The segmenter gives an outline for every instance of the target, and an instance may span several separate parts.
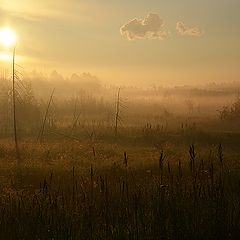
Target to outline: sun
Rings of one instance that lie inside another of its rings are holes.
[[[0,30],[0,43],[7,47],[8,47],[12,46],[16,44],[16,33],[10,28],[6,27],[1,29]]]

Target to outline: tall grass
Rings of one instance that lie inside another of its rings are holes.
[[[189,160],[168,161],[165,153],[161,152],[158,160],[152,166],[138,167],[131,167],[131,158],[124,151],[122,163],[116,163],[110,166],[95,168],[91,165],[85,173],[74,167],[70,170],[50,173],[42,180],[39,187],[29,188],[17,188],[14,180],[11,187],[4,189],[0,195],[0,239],[144,239],[238,239],[240,232],[240,202],[239,177],[232,174],[223,156],[222,144],[212,158],[201,159],[193,144],[189,149]]]

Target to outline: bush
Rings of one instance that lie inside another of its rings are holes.
[[[240,118],[240,96],[237,96],[237,97],[233,104],[229,106],[223,106],[222,109],[219,110],[219,116],[221,120],[239,120]]]

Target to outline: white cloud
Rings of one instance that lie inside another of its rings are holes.
[[[154,13],[150,13],[146,18],[142,19],[136,19],[136,18],[130,21],[121,27],[120,31],[122,35],[127,37],[129,40],[142,39],[161,39],[161,40],[166,38],[169,36],[169,32],[167,32],[164,28],[164,23],[163,19],[161,19],[159,15]]]
[[[188,27],[182,22],[177,22],[176,27],[177,32],[182,36],[189,36],[196,37],[200,37],[204,35],[204,31],[201,29],[197,27]]]

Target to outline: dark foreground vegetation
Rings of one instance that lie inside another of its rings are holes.
[[[23,146],[22,151],[23,161],[20,166],[16,166],[13,149],[9,146],[1,147],[1,172],[0,217],[0,239],[238,239],[240,232],[240,180],[239,165],[237,157],[232,153],[225,156],[222,145],[214,146],[210,149],[201,149],[202,153],[197,152],[194,145],[190,145],[189,151],[177,153],[177,146],[165,146],[166,152],[153,148],[140,146],[141,148],[123,145],[96,145],[94,149],[79,143],[66,142],[41,145]],[[122,152],[125,148],[129,152]]]
[[[31,86],[25,84],[18,96],[17,111],[17,130],[21,160],[17,161],[13,141],[10,81],[4,80],[1,90],[0,143],[0,239],[48,240],[129,239],[200,239],[240,239],[240,184],[239,99],[232,90],[204,89],[157,89],[145,90],[128,88],[120,90],[114,87],[106,88],[94,83],[95,88],[79,90],[75,96],[58,95],[68,93],[55,91],[50,99],[52,89],[40,97],[36,97]]]

